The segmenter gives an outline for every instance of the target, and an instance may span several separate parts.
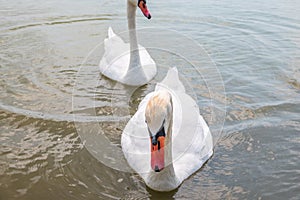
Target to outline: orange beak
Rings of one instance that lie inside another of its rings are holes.
[[[165,163],[164,162],[164,149],[165,137],[163,136],[161,136],[157,138],[157,140],[156,145],[150,138],[151,148],[151,167],[155,172],[159,172],[163,170],[164,168]]]
[[[139,0],[138,2],[138,6],[146,18],[147,17],[149,19],[151,19],[151,15],[146,5],[146,1],[144,0]]]

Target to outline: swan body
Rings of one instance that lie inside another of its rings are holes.
[[[99,64],[100,72],[104,75],[109,78],[127,85],[138,86],[143,85],[150,81],[156,74],[156,65],[154,61],[149,54],[146,49],[137,43],[136,28],[136,24],[135,20],[136,16],[136,9],[139,2],[143,3],[143,1],[128,0],[127,5],[127,13],[130,43],[126,43],[118,36],[114,33],[111,27],[109,27],[108,32],[108,37],[104,41],[104,48],[105,52]],[[147,8],[145,3],[144,6],[140,6],[141,10],[147,18],[152,18]]]
[[[137,56],[137,52],[130,52],[130,44],[126,43],[118,36],[114,33],[111,27],[109,27],[108,32],[108,37],[104,41],[105,52],[103,58],[101,59],[99,67],[102,74],[111,79],[122,83],[127,85],[131,85],[136,86],[143,85],[150,81],[156,74],[156,65],[154,61],[149,54],[145,48],[138,44],[138,52],[139,56]],[[139,57],[141,61],[135,61],[135,63],[130,64],[130,58],[134,56]]]
[[[185,93],[185,88],[179,79],[177,69],[173,68],[168,71],[167,75],[162,82],[157,84],[154,92],[149,93],[141,102],[137,111],[127,124],[122,134],[121,141],[122,150],[128,163],[144,180],[147,186],[158,191],[170,191],[175,189],[187,178],[196,171],[210,158],[213,153],[213,145],[211,133],[206,123],[200,114],[199,109],[196,103],[190,96]],[[160,146],[156,147],[158,142]]]

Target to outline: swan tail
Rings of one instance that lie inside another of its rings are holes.
[[[174,67],[169,69],[167,74],[166,76],[161,83],[161,84],[166,86],[171,89],[175,91],[185,92],[185,88],[181,81],[180,80],[178,75],[178,71],[176,67]]]
[[[108,38],[111,38],[115,36],[115,34],[110,26],[108,29]]]
[[[119,47],[119,46],[124,44],[124,41],[117,35],[116,35],[111,27],[109,27],[108,30],[108,38],[107,38],[103,41],[105,42],[105,46],[107,46],[109,48],[115,47]]]

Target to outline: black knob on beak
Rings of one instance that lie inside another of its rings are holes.
[[[155,146],[157,145],[157,141],[156,137],[152,137],[152,145]]]
[[[160,171],[157,165],[156,164],[154,171],[156,172],[160,172]]]

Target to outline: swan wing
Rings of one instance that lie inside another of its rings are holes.
[[[125,75],[129,64],[130,55],[129,48],[129,44],[125,43],[119,36],[114,33],[111,27],[109,27],[108,32],[108,36],[104,41],[104,49],[105,51],[103,56],[100,62],[100,71],[106,76],[113,79],[118,81],[118,79],[119,79]]]
[[[137,112],[133,116],[129,121],[123,131],[121,138],[121,144],[124,155],[127,161],[131,168],[135,170],[138,174],[144,178],[145,174],[150,171],[150,156],[149,149],[150,151],[149,142],[149,135],[147,127],[145,121],[145,111],[147,103],[154,92],[151,92],[143,99],[139,105]]]
[[[172,94],[172,99],[177,98],[173,106],[174,108],[173,118],[174,122],[173,127],[173,136],[172,140],[173,144],[173,164],[175,171],[176,176],[182,181],[201,168],[202,165],[209,159],[213,152],[213,148],[212,137],[208,126],[203,118],[200,114],[198,105],[196,103],[190,96],[185,93],[177,93],[176,96]]]

